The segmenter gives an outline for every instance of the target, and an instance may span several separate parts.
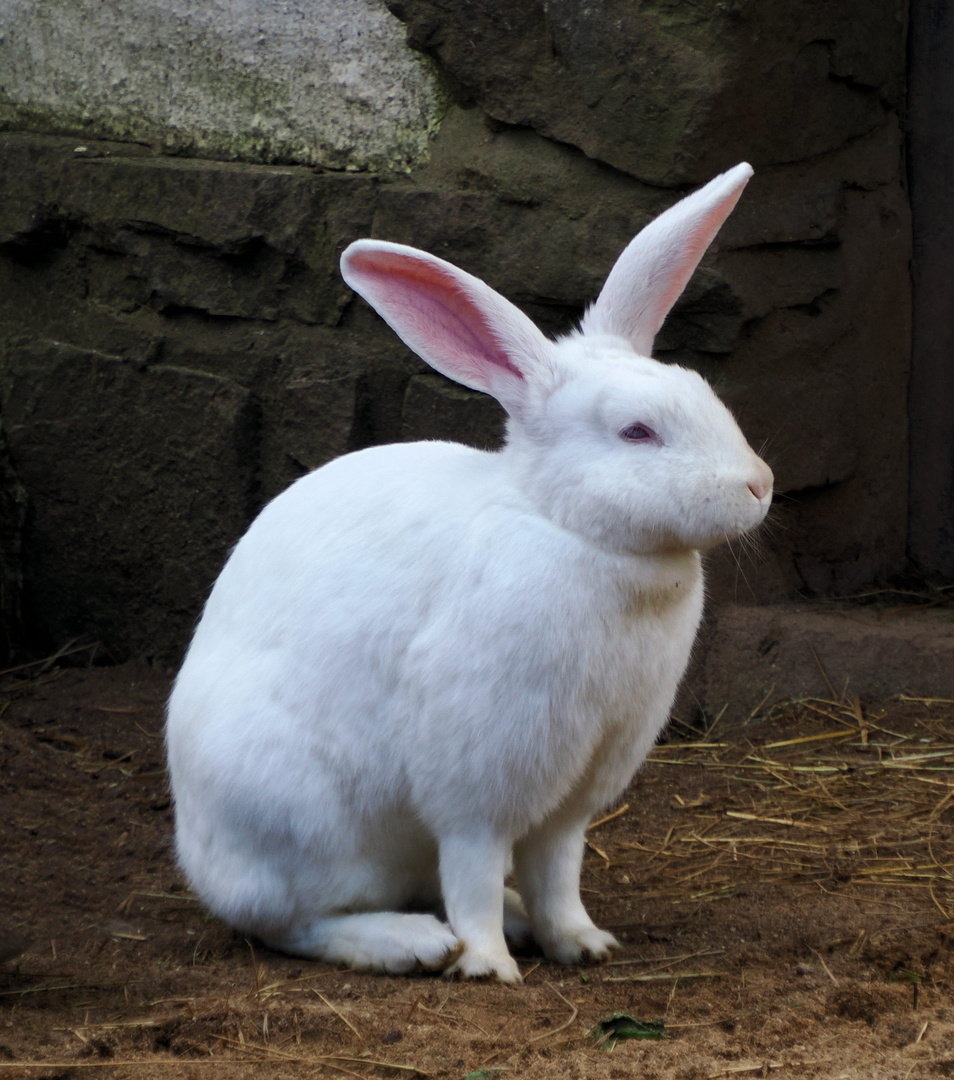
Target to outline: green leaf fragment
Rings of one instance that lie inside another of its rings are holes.
[[[598,1023],[590,1035],[601,1049],[612,1050],[617,1042],[624,1039],[666,1039],[663,1020],[641,1021],[628,1014],[618,1013]]]

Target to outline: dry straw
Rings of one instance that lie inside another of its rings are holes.
[[[846,701],[807,699],[775,706],[757,721],[753,717],[737,731],[720,724],[701,741],[665,743],[654,750],[647,768],[691,776],[701,789],[695,798],[674,797],[675,822],[661,839],[620,838],[611,859],[617,870],[631,866],[653,895],[680,904],[717,901],[755,883],[800,885],[824,891],[854,892],[861,900],[873,889],[918,891],[947,920],[954,918],[954,854],[948,820],[954,813],[954,731],[936,706],[950,706],[946,700],[907,697],[900,700],[916,715],[897,732],[879,714],[866,714],[857,698]]]

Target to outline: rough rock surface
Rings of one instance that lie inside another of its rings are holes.
[[[8,448],[2,426],[0,426],[0,665],[6,665],[23,635],[23,533],[26,515],[26,494],[11,465]]]
[[[912,376],[909,397],[911,424],[910,556],[924,571],[950,580],[954,579],[954,343],[954,205],[950,196],[954,182],[954,8],[947,4],[912,4],[909,40],[910,69],[906,104],[908,139],[906,151],[910,181],[910,197],[914,219]]]

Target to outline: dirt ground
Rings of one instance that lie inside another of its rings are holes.
[[[191,898],[169,855],[172,824],[160,732],[168,678],[142,665],[17,672],[0,679],[0,808],[4,838],[0,882],[0,1076],[204,1078],[350,1076],[641,1078],[688,1080],[722,1077],[922,1078],[954,1076],[954,702],[901,699],[869,703],[811,701],[774,708],[741,724],[695,731],[677,723],[625,796],[623,812],[593,828],[584,873],[585,898],[597,922],[620,936],[625,951],[604,967],[565,968],[522,956],[523,986],[453,982],[434,975],[383,978],[278,955],[230,931]],[[595,1041],[594,1028],[618,1013],[663,1024],[647,1030],[664,1038]]]

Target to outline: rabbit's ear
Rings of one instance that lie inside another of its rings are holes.
[[[351,244],[341,256],[342,275],[349,286],[366,299],[410,348],[435,369],[461,384],[493,395],[511,415],[520,416],[527,399],[527,381],[548,371],[552,345],[526,315],[479,279],[438,258],[404,245],[361,239]]]
[[[624,250],[610,273],[598,298],[584,316],[580,326],[585,335],[608,334],[628,339],[639,355],[650,356],[655,336],[669,311],[682,292],[705,251],[737,201],[754,170],[746,163],[742,163],[711,181],[701,189],[678,202],[645,227]]]

